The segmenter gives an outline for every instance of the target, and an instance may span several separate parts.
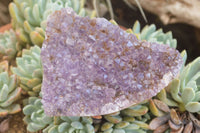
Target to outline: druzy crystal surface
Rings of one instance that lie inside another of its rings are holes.
[[[87,17],[80,17],[70,8],[66,8],[52,14],[48,19],[46,33],[46,38],[43,45],[41,55],[44,74],[42,88],[43,100],[42,100],[46,114],[52,116],[56,115],[75,116],[94,116],[112,113],[123,109],[154,96],[162,89],[167,86],[170,81],[177,75],[182,65],[182,59],[178,51],[165,45],[140,41],[132,34],[128,34],[117,26],[112,24],[104,18],[97,18],[91,19]]]

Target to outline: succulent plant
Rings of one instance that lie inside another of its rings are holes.
[[[95,123],[95,121],[94,120],[95,131],[99,133],[145,133],[149,128],[147,123],[146,123],[150,118],[149,114],[148,113],[148,108],[146,105],[140,104],[139,104],[123,110],[122,111],[106,115],[104,115],[102,120],[100,121],[102,122],[97,122],[97,118]]]
[[[40,130],[43,130],[44,133],[66,133],[64,132],[71,133],[79,133],[77,132],[84,133],[94,133],[94,128],[92,125],[92,118],[90,117],[69,117],[65,116],[59,117],[50,117],[46,115],[45,115],[42,103],[41,104],[41,99],[37,97],[29,97],[28,102],[28,104],[23,108],[23,112],[25,115],[24,120],[27,125],[27,130],[31,132],[36,132]]]
[[[146,25],[142,30],[140,24],[137,20],[134,24],[134,25],[132,29],[132,33],[136,35],[138,39],[143,40],[145,40],[149,42],[156,42],[160,44],[165,44],[170,46],[171,47],[176,48],[177,44],[177,40],[175,39],[173,39],[172,32],[170,31],[166,33],[164,33],[162,29],[160,29],[156,30],[156,26],[153,24],[150,25]]]
[[[45,133],[95,133],[94,130],[94,128],[92,124],[93,122],[91,117],[72,117],[63,116],[59,117],[54,117],[54,123],[50,124],[50,125],[42,131]]]
[[[187,111],[193,113],[200,113],[200,92],[199,88],[200,70],[200,57],[190,63],[182,69],[178,78],[173,80],[168,86],[157,95],[157,98],[164,102],[165,103],[169,106],[176,107],[178,107],[180,111]]]
[[[24,119],[23,119],[24,121],[27,125],[27,130],[31,132],[35,132],[40,130],[46,127],[47,125],[52,123],[53,122],[53,118],[51,117],[46,116],[45,114],[42,106],[43,106],[41,102],[41,99],[37,97],[29,97],[28,102],[28,104],[23,108],[23,112],[25,115]]]
[[[19,39],[22,43],[31,43],[36,45],[41,46],[43,42],[45,36],[46,20],[49,14],[55,11],[65,7],[71,7],[81,16],[85,16],[87,13],[84,8],[84,4],[85,0],[14,0],[9,6],[10,16],[11,14],[12,19],[12,23],[13,27],[16,31]]]
[[[20,111],[21,111],[20,105],[16,103],[15,103],[20,97],[21,92],[21,88],[19,87],[17,87],[17,79],[16,75],[11,75],[10,77],[7,71],[1,71],[3,70],[1,67],[0,78],[0,117],[5,116],[8,114],[14,114]],[[8,65],[8,62],[7,63]]]
[[[122,29],[126,30],[126,32],[134,34],[139,40],[142,40],[150,42],[156,42],[160,44],[164,44],[169,46],[173,48],[176,48],[177,46],[177,40],[173,38],[172,33],[171,31],[170,31],[166,33],[164,33],[162,29],[160,29],[156,30],[156,26],[154,24],[148,25],[147,25],[143,28],[141,30],[141,27],[139,21],[135,21],[135,22],[132,29],[126,29],[123,27],[120,28],[124,28]],[[118,25],[114,20],[110,20],[110,22],[114,24],[114,25]]]
[[[16,56],[18,51],[20,50],[20,48],[17,42],[17,39],[14,31],[12,29],[8,31],[3,32],[5,33],[0,33],[0,59],[4,60],[8,60],[15,59]]]
[[[199,57],[193,61],[186,66],[182,71],[179,78],[180,82],[180,87],[177,79],[176,81],[175,79],[174,84],[177,84],[177,87],[171,88],[170,92],[174,100],[180,103],[184,104],[185,109],[190,112],[195,113],[197,112],[200,113],[200,82],[199,84],[200,76],[200,57]],[[181,97],[182,101],[179,101]]]
[[[157,117],[150,122],[149,126],[151,130],[154,130],[154,132],[197,132],[195,133],[200,132],[200,120],[199,122],[200,114],[199,116],[200,111],[199,100],[200,102],[199,95],[199,84],[200,74],[199,76],[200,70],[200,57],[199,57],[187,65],[183,67],[181,71],[179,76],[175,79],[164,89],[155,97],[149,102],[149,107],[153,115]],[[185,52],[181,53],[185,62],[186,59],[186,55],[187,56]]]
[[[18,76],[20,80],[20,87],[31,96],[38,96],[39,93],[41,89],[42,77],[42,67],[40,57],[40,53],[41,51],[39,47],[37,46],[33,46],[35,47],[31,47],[30,50],[26,49],[23,49],[22,53],[22,57],[17,57],[16,60],[17,67],[13,67],[12,70],[12,72]]]

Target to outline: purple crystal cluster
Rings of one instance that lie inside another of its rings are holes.
[[[46,33],[46,39],[43,45],[41,55],[44,74],[42,88],[43,100],[42,100],[46,114],[52,116],[56,115],[75,116],[92,116],[108,114],[118,111],[155,96],[160,90],[167,86],[170,81],[177,75],[182,65],[182,59],[178,51],[165,45],[140,41],[132,34],[127,33],[117,26],[112,24],[104,18],[97,18],[91,19],[87,17],[80,17],[70,8],[66,8],[52,14],[48,19]]]

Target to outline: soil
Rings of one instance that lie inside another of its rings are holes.
[[[0,0],[0,26],[2,26],[8,23],[10,23],[10,19],[9,12],[7,6],[8,8],[8,4],[13,0]]]
[[[11,116],[11,114],[9,118],[10,118],[9,125],[9,129],[5,132],[8,133],[27,133],[26,129],[26,125],[24,123],[22,119],[24,116],[22,112],[20,112],[16,114]]]

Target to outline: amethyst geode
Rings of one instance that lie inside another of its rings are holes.
[[[140,41],[132,34],[128,34],[117,26],[102,18],[97,18],[91,19],[87,17],[80,17],[70,8],[55,12],[49,17],[47,22],[46,37],[42,49],[41,55],[44,73],[43,78],[42,90],[43,100],[42,100],[46,114],[52,116],[56,115],[75,116],[94,116],[112,113],[123,109],[154,96],[162,89],[167,86],[170,81],[177,75],[182,65],[182,59],[178,51],[165,45]]]

